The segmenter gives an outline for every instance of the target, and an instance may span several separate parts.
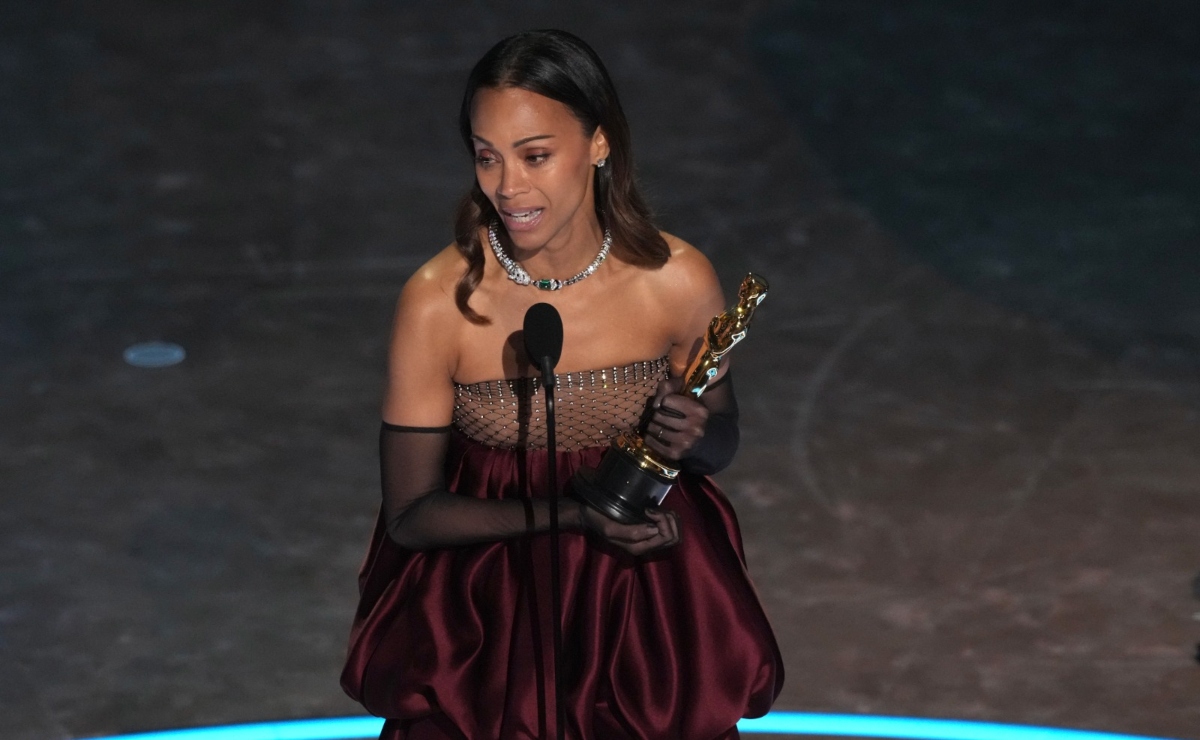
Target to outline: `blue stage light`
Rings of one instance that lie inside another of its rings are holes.
[[[888,738],[902,740],[1166,740],[1145,737],[1101,732],[973,721],[860,715],[773,712],[760,719],[740,721],[738,728],[741,733],[758,733]]]
[[[106,737],[103,740],[349,740],[378,737],[384,720],[374,717],[347,717],[338,718],[303,720],[170,730]]]
[[[1168,739],[1090,731],[970,721],[861,715],[773,712],[762,718],[742,721],[738,725],[740,733],[751,734],[815,735],[884,738],[904,740],[1164,740]],[[349,717],[249,724],[161,731],[107,737],[102,740],[355,740],[378,737],[383,720],[373,717]]]

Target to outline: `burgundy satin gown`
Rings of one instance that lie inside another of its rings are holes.
[[[663,504],[679,516],[683,541],[672,548],[637,559],[580,532],[561,533],[565,697],[568,738],[605,739],[628,738],[701,740],[737,737],[736,720],[766,714],[783,684],[783,666],[776,641],[748,576],[735,511],[708,478],[684,473]],[[360,597],[342,681],[344,689],[374,715],[388,718],[381,737],[394,740],[428,738],[508,739],[553,737],[555,720],[548,535],[539,534],[486,544],[415,552],[400,548],[378,523],[359,577]],[[546,449],[487,446],[463,434],[460,416],[474,410],[460,403],[446,461],[447,484],[460,495],[499,499],[546,496]],[[596,466],[606,447],[594,445],[556,453],[562,490],[580,465]],[[588,391],[603,399],[614,379],[607,377],[605,387]],[[658,381],[652,376],[644,381],[641,396]]]

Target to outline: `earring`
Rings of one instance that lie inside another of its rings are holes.
[[[596,167],[598,168],[602,168],[606,166],[606,158],[600,160],[596,163]]]

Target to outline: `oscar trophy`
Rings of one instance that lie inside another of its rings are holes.
[[[646,446],[642,432],[618,435],[596,469],[580,468],[572,478],[572,487],[575,495],[589,505],[613,519],[626,524],[651,521],[643,514],[647,508],[660,505],[681,471]],[[768,288],[767,280],[750,272],[742,281],[735,306],[712,318],[699,351],[686,370],[679,393],[699,398],[718,372],[721,359],[746,336],[747,328],[759,303],[765,298]]]

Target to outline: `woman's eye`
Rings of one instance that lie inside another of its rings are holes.
[[[495,159],[491,155],[485,154],[477,154],[475,158],[476,165],[486,166],[494,163]]]
[[[526,159],[529,163],[537,165],[537,164],[541,164],[549,158],[550,154],[548,153],[529,154]]]

